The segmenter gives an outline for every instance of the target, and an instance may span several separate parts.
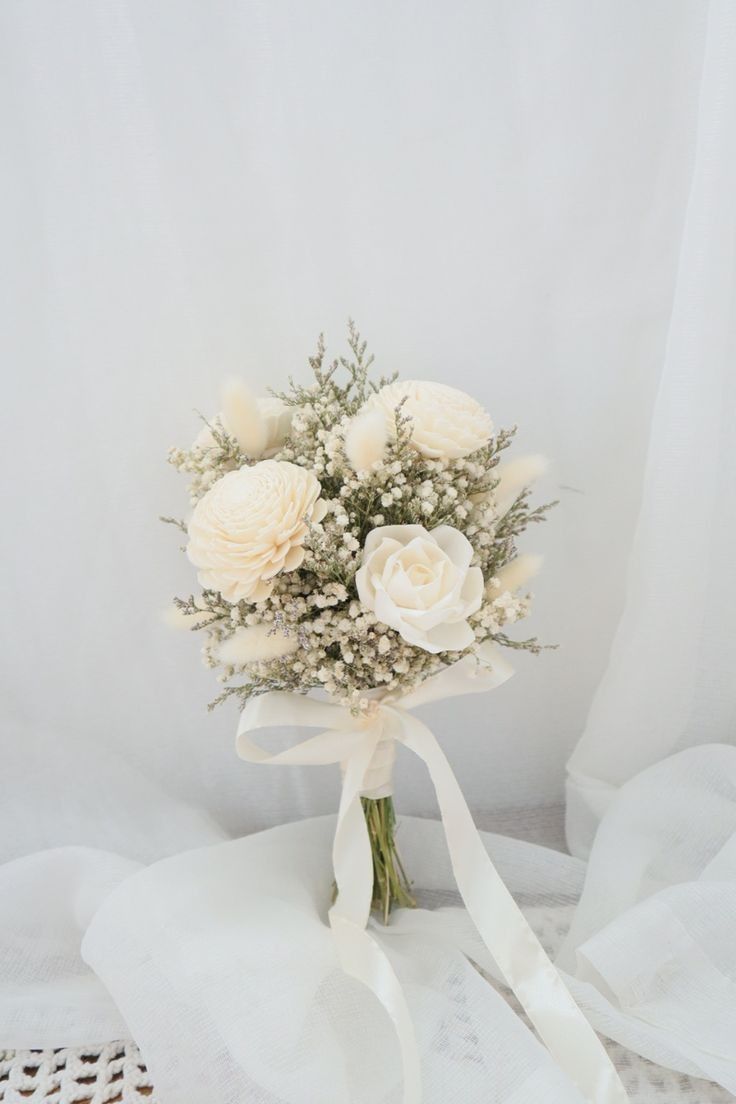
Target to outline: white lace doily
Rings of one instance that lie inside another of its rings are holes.
[[[120,1042],[98,1047],[37,1051],[0,1051],[0,1100],[5,1104],[35,1104],[42,1101],[53,1104],[157,1104],[149,1076],[138,1049],[133,1042]]]

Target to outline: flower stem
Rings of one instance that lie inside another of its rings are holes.
[[[416,907],[416,903],[410,892],[410,884],[396,847],[396,819],[393,800],[390,796],[378,799],[363,798],[362,803],[371,843],[374,877],[372,906],[381,916],[384,923],[388,923],[391,910],[395,907]]]

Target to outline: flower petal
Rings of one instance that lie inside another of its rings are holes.
[[[429,534],[457,567],[469,567],[474,554],[473,548],[466,536],[455,528],[447,525],[442,525],[432,530]]]

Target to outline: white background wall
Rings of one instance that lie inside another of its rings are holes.
[[[478,396],[499,424],[521,423],[517,451],[544,451],[555,464],[540,493],[563,500],[547,526],[531,531],[523,547],[547,555],[530,630],[561,647],[537,659],[519,656],[517,677],[494,695],[435,706],[431,715],[473,808],[560,801],[565,760],[581,731],[621,608],[629,543],[636,518],[649,421],[663,356],[690,166],[703,41],[704,6],[682,0],[423,3],[77,2],[35,5],[9,0],[0,10],[0,106],[6,162],[1,201],[4,269],[2,336],[4,485],[2,749],[5,780],[29,780],[22,810],[58,803],[54,842],[65,842],[64,801],[90,801],[90,823],[105,815],[107,791],[128,767],[239,831],[333,807],[337,782],[329,773],[251,768],[233,755],[234,707],[206,714],[216,684],[199,665],[197,639],[162,628],[157,614],[174,593],[189,592],[192,571],[157,515],[185,511],[184,484],[164,463],[170,443],[187,443],[198,426],[193,408],[212,413],[222,375],[241,371],[256,387],[301,374],[320,328],[338,348],[348,314],[358,319],[384,370],[445,380]],[[432,812],[432,798],[419,766],[402,767],[400,803],[406,811]]]

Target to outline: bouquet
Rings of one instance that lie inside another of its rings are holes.
[[[529,487],[545,465],[539,456],[503,462],[515,429],[495,431],[488,413],[471,396],[443,383],[371,376],[372,359],[352,322],[348,334],[349,355],[328,363],[322,338],[310,363],[315,382],[257,398],[239,381],[225,385],[221,411],[205,422],[190,449],[172,449],[170,463],[190,477],[191,515],[187,523],[167,517],[187,533],[186,553],[196,569],[201,591],[175,601],[177,619],[205,636],[203,655],[223,686],[213,705],[234,697],[241,706],[237,750],[249,762],[280,764],[341,764],[343,783],[333,847],[335,891],[328,915],[341,967],[372,990],[392,1019],[402,1058],[405,1104],[420,1104],[421,1088],[418,1048],[405,994],[369,922],[372,907],[386,923],[394,906],[413,906],[412,888],[398,853],[391,778],[397,742],[424,760],[436,791],[454,876],[470,916],[499,970],[551,1052],[589,1102],[623,1104],[627,1096],[606,1053],[493,866],[443,750],[412,708],[436,698],[491,689],[512,674],[502,649],[540,650],[536,639],[517,639],[508,634],[531,609],[526,584],[539,567],[538,557],[517,554],[516,539],[552,505],[531,506]],[[280,753],[270,754],[251,738],[261,728],[285,725],[315,727],[325,730]]]
[[[376,699],[404,694],[462,660],[504,671],[497,647],[539,651],[537,639],[512,639],[507,632],[529,613],[530,597],[523,588],[539,567],[539,557],[516,554],[516,540],[529,524],[542,520],[550,504],[531,508],[529,486],[546,465],[537,455],[501,464],[515,429],[495,431],[488,413],[469,395],[442,383],[370,376],[373,359],[352,322],[348,334],[349,356],[328,362],[322,337],[310,364],[315,382],[256,399],[238,380],[225,385],[221,412],[206,421],[189,449],[172,449],[169,462],[190,477],[191,519],[178,523],[188,536],[187,554],[197,570],[201,593],[174,600],[180,618],[205,635],[204,659],[224,686],[213,706],[234,696],[241,704],[271,691],[307,692],[318,690],[359,718],[370,713]],[[385,741],[373,765],[371,786],[361,795],[373,860],[373,904],[386,922],[393,906],[412,906],[411,887],[396,847],[396,820],[390,782],[394,743]]]

